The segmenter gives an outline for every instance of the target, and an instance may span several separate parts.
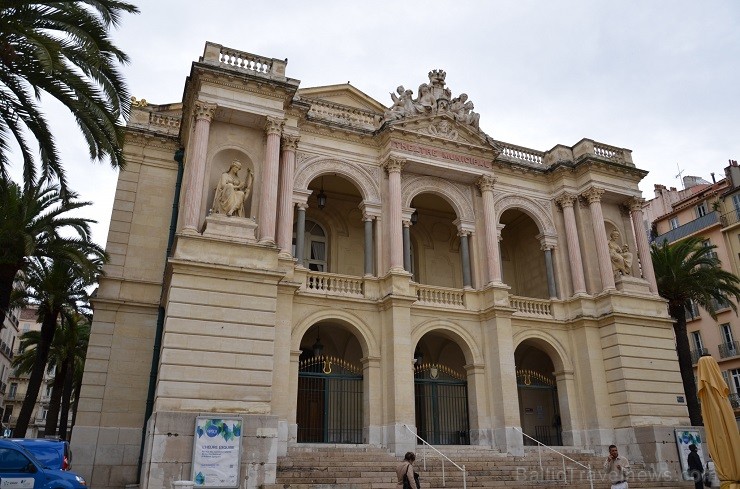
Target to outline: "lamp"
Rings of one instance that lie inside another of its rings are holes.
[[[317,200],[319,209],[323,209],[326,205],[327,200],[327,196],[324,192],[323,187],[323,175],[322,177],[321,184],[321,188],[319,194],[317,194]]]
[[[312,347],[313,353],[315,357],[321,356],[323,352],[324,346],[321,342],[320,339],[319,334],[320,330],[318,326],[317,328],[317,337],[315,342]]]
[[[417,346],[414,352],[414,364],[419,365],[422,363],[423,359],[423,355],[421,351],[419,346]]]

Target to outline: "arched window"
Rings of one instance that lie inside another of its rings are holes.
[[[328,271],[327,266],[327,236],[325,231],[317,222],[307,219],[305,222],[304,247],[303,254],[303,266],[313,271],[325,272]],[[296,256],[296,226],[294,223],[293,234],[293,256]]]

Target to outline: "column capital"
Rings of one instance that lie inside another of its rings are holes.
[[[406,159],[392,156],[389,156],[385,161],[382,166],[389,174],[394,172],[400,173],[402,169],[406,162]]]
[[[578,199],[577,195],[566,192],[563,192],[555,197],[555,202],[562,208],[573,207],[575,203]]]
[[[498,178],[493,175],[485,174],[477,179],[475,183],[479,189],[481,193],[488,191],[494,191],[494,185]]]
[[[281,137],[282,145],[282,149],[285,150],[295,152],[297,149],[297,145],[300,139],[300,136],[289,134],[283,133]]]
[[[363,221],[377,219],[381,216],[382,208],[379,203],[368,202],[362,201],[358,206],[363,216]]]
[[[596,187],[592,187],[580,194],[585,199],[586,199],[589,204],[597,203],[601,201],[601,196],[605,193],[604,189]]]
[[[280,135],[282,131],[285,120],[283,119],[268,116],[265,126],[265,132],[269,135],[273,134]]]
[[[474,234],[475,230],[475,224],[473,221],[463,220],[459,218],[453,221],[452,224],[457,227],[458,232],[458,236]]]
[[[309,207],[307,202],[296,202],[295,204],[298,209],[300,210],[304,210],[304,211]]]
[[[540,247],[542,251],[551,250],[555,249],[557,246],[558,239],[556,235],[537,234],[536,239],[540,240]]]
[[[626,205],[630,211],[634,213],[639,211],[641,212],[645,203],[645,199],[643,198],[633,197],[626,202]]]
[[[206,120],[210,123],[215,115],[217,104],[208,103],[200,100],[196,100],[194,104],[193,115],[196,120]]]

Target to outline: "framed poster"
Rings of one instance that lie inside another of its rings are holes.
[[[706,463],[706,459],[703,453],[703,441],[699,430],[694,428],[676,428],[675,433],[678,455],[680,462],[682,475],[685,480],[691,480],[688,474],[688,455],[690,452],[689,445],[693,444],[697,446],[697,451],[704,466]]]
[[[196,418],[192,466],[192,479],[195,487],[214,488],[240,488],[239,478],[241,453],[241,440],[242,418],[238,417],[225,418],[219,417],[200,416]]]

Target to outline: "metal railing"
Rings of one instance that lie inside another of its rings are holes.
[[[466,476],[466,470],[464,464],[461,466],[456,463],[414,432],[407,424],[403,426],[425,445],[433,450],[442,457],[442,486],[446,488],[445,469],[444,461],[446,460],[459,470],[462,472],[463,480],[463,489],[467,489]],[[422,450],[423,467],[426,471],[426,450]]]
[[[652,241],[660,245],[665,241],[672,244],[673,242],[700,231],[716,224],[720,223],[720,217],[718,211],[713,211],[704,215],[685,224],[671,230],[657,237]]]
[[[697,349],[691,350],[691,354],[692,364],[696,364],[701,356],[709,355],[708,350],[709,349],[704,348],[700,348],[702,349]]]
[[[563,483],[567,486],[567,474],[565,462],[565,459],[567,459],[575,464],[580,466],[588,471],[588,477],[591,489],[594,487],[592,470],[590,464],[587,466],[548,446],[523,432],[520,428],[514,426],[514,429],[529,439],[537,443],[538,447],[539,461],[540,471],[543,471],[542,462],[542,447],[543,447],[561,456],[563,463]]]
[[[740,346],[737,340],[731,342],[723,343],[718,346],[719,352],[721,358],[726,358],[740,355]]]

